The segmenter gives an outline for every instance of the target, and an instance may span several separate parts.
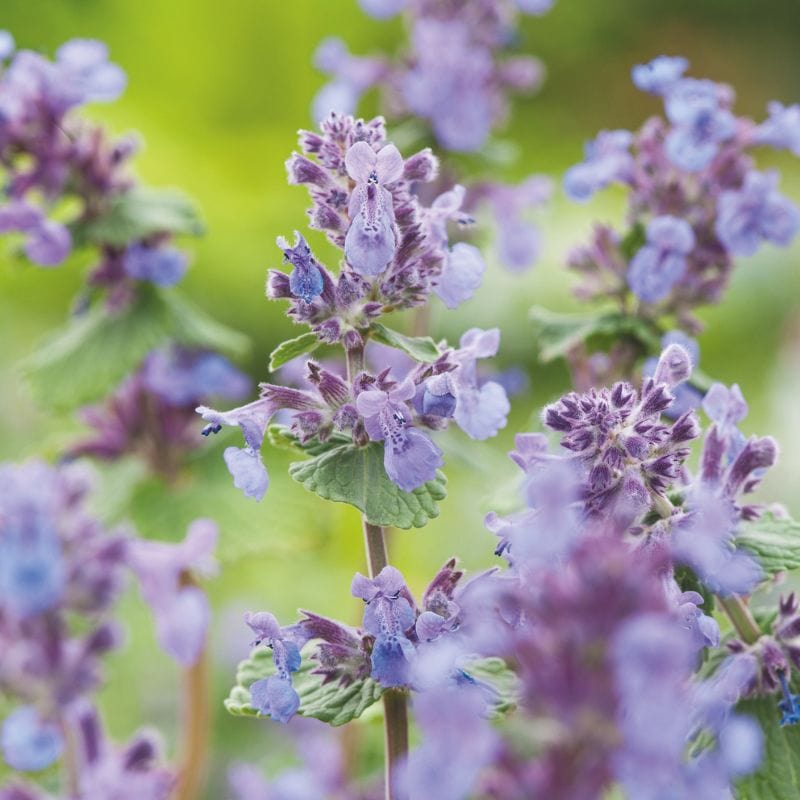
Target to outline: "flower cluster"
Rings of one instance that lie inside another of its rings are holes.
[[[355,112],[361,94],[373,85],[380,85],[387,94],[386,103],[395,116],[413,116],[427,121],[440,146],[450,151],[473,152],[481,150],[493,129],[503,122],[508,113],[508,94],[514,92],[532,92],[540,86],[545,72],[541,62],[532,56],[508,55],[510,40],[516,26],[518,13],[539,15],[548,12],[552,0],[529,2],[521,0],[457,0],[443,4],[432,0],[370,0],[361,6],[369,15],[382,19],[404,12],[410,33],[407,51],[396,61],[353,57],[339,39],[324,41],[317,52],[317,66],[333,78],[313,101],[318,120],[331,109],[348,113]]]
[[[14,50],[13,40],[2,31],[4,47],[0,54],[0,159],[4,171],[5,197],[0,209],[0,234],[18,233],[23,235],[26,258],[38,266],[51,267],[61,264],[75,247],[88,242],[97,247],[101,257],[89,279],[90,288],[106,288],[110,305],[120,306],[129,300],[135,282],[144,281],[166,286],[180,281],[189,263],[184,253],[170,245],[171,228],[153,215],[147,216],[140,207],[143,200],[125,167],[139,146],[134,136],[110,142],[102,130],[82,120],[75,113],[86,103],[114,101],[123,91],[127,80],[121,68],[110,62],[107,47],[97,40],[74,39],[59,47],[53,62],[31,50]],[[187,220],[179,220],[176,227],[180,229]]]
[[[92,430],[91,435],[71,445],[66,455],[70,458],[86,456],[109,461],[136,453],[142,457],[154,473],[173,479],[188,451],[198,446],[194,409],[198,402],[214,397],[235,400],[241,399],[250,391],[251,381],[222,356],[213,352],[172,346],[153,351],[147,356],[138,370],[124,381],[113,394],[100,405],[84,408],[79,415]]]
[[[56,470],[38,461],[19,466],[2,465],[0,476],[4,490],[0,499],[0,648],[4,654],[0,671],[0,688],[25,703],[5,719],[2,728],[3,757],[13,768],[25,771],[42,769],[58,759],[64,747],[61,716],[63,709],[99,684],[99,658],[117,645],[121,634],[107,617],[122,587],[128,540],[120,531],[108,533],[84,508],[90,481],[84,471],[76,468]],[[85,618],[87,623],[79,634],[72,634],[67,620],[74,614]]]
[[[479,284],[484,265],[476,248],[465,244],[449,248],[447,221],[466,225],[470,219],[460,212],[464,192],[459,186],[443,194],[428,207],[422,205],[413,190],[415,184],[433,181],[439,168],[437,160],[427,148],[404,160],[395,146],[387,142],[382,117],[366,122],[333,112],[321,122],[321,133],[302,131],[299,138],[302,154],[294,153],[287,163],[290,184],[305,184],[311,196],[310,227],[325,231],[331,243],[344,250],[345,260],[337,278],[315,259],[304,238],[296,232],[294,245],[279,237],[278,244],[293,269],[291,276],[272,270],[268,280],[268,297],[291,299],[291,317],[312,326],[322,342],[334,343],[368,325],[386,308],[408,308],[425,302],[431,291],[436,291],[451,308],[470,297]]]
[[[661,57],[633,69],[633,81],[638,88],[663,98],[666,118],[651,117],[636,134],[621,130],[603,132],[587,146],[585,161],[569,169],[563,182],[570,198],[581,202],[611,183],[621,183],[630,189],[627,233],[620,235],[607,226],[597,226],[590,244],[572,252],[568,265],[582,275],[583,283],[577,290],[582,297],[611,297],[625,309],[632,297],[638,302],[637,314],[649,320],[674,313],[681,327],[693,332],[701,326],[691,311],[698,305],[717,302],[725,288],[736,256],[752,256],[765,241],[786,247],[800,230],[800,210],[778,191],[778,173],[757,171],[750,149],[763,146],[796,152],[800,129],[798,109],[770,103],[770,118],[760,124],[732,113],[734,94],[729,86],[683,76],[689,64],[682,58]]]

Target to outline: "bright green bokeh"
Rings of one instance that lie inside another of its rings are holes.
[[[307,196],[302,188],[286,186],[284,162],[295,146],[296,130],[309,125],[310,100],[323,81],[310,64],[313,50],[323,36],[340,34],[356,53],[396,49],[403,31],[399,22],[380,23],[361,15],[354,0],[139,0],[2,0],[0,23],[23,45],[52,53],[63,40],[77,36],[102,38],[129,75],[129,87],[121,101],[89,111],[116,132],[139,130],[147,145],[136,161],[137,175],[154,186],[178,186],[198,200],[209,229],[204,239],[188,243],[194,263],[183,287],[198,304],[254,339],[253,356],[245,366],[257,380],[267,379],[267,354],[292,329],[278,304],[268,303],[262,294],[266,269],[280,262],[274,238],[304,227]],[[582,142],[603,128],[636,127],[658,102],[634,90],[628,78],[631,65],[663,52],[689,56],[693,74],[730,82],[738,91],[737,111],[762,118],[768,100],[800,101],[797,0],[703,0],[560,0],[547,18],[524,20],[523,48],[542,57],[550,75],[541,94],[517,102],[505,137],[517,143],[520,155],[506,177],[542,172],[557,178],[580,157]],[[584,207],[569,203],[558,190],[552,204],[540,215],[547,245],[542,263],[524,276],[511,276],[494,264],[478,298],[455,313],[434,310],[435,333],[456,338],[469,325],[502,327],[501,365],[521,364],[531,375],[533,394],[516,398],[508,429],[492,443],[473,443],[455,431],[444,438],[451,492],[439,520],[422,530],[392,534],[393,558],[418,593],[443,559],[458,552],[471,569],[491,565],[492,538],[481,525],[490,504],[488,486],[513,479],[514,469],[505,457],[514,431],[528,428],[541,406],[567,385],[564,367],[536,367],[526,312],[534,302],[557,310],[573,307],[570,276],[561,267],[569,247],[584,240],[593,219],[619,220],[623,195],[610,190]],[[264,757],[275,745],[274,728],[247,720],[230,720],[221,709],[236,659],[246,654],[248,635],[240,621],[243,609],[269,608],[288,621],[300,605],[356,622],[360,607],[349,596],[349,578],[364,565],[358,519],[350,509],[327,506],[284,477],[287,460],[282,453],[265,452],[273,483],[261,506],[236,496],[238,514],[258,515],[269,547],[266,554],[230,561],[209,588],[219,617],[215,629],[217,719],[210,799],[223,797],[224,767],[231,758]],[[785,252],[771,248],[739,265],[724,305],[704,313],[709,329],[701,337],[703,370],[721,380],[740,384],[752,407],[745,431],[776,434],[783,443],[783,463],[761,493],[764,498],[783,497],[799,513],[795,476],[800,465],[800,338],[798,245]],[[43,452],[53,455],[76,425],[34,408],[13,367],[45,333],[62,323],[86,265],[80,258],[53,272],[27,267],[1,252],[0,257],[0,434],[0,456],[13,460]],[[122,738],[144,721],[160,725],[172,743],[180,680],[170,661],[157,650],[144,607],[133,593],[122,604],[131,646],[111,660],[104,704],[113,734]],[[761,163],[782,168],[784,192],[800,201],[800,167],[791,157],[765,154]],[[191,516],[215,516],[215,507],[164,511],[165,536],[178,536]],[[216,462],[218,481],[235,493],[220,457]],[[320,234],[308,237],[321,248]]]

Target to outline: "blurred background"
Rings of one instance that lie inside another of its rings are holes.
[[[264,298],[266,269],[280,264],[275,238],[305,227],[306,191],[286,185],[284,162],[296,145],[296,130],[311,125],[310,102],[324,80],[312,67],[312,53],[324,36],[340,35],[356,54],[396,51],[402,41],[401,21],[378,22],[364,15],[353,0],[241,0],[223,5],[205,0],[1,0],[0,28],[13,32],[19,46],[51,53],[70,37],[96,37],[108,43],[113,60],[128,73],[129,87],[117,103],[88,110],[114,133],[138,130],[146,145],[135,161],[138,177],[152,186],[178,187],[197,200],[208,228],[204,238],[180,243],[192,252],[192,267],[182,287],[198,305],[253,339],[252,355],[241,365],[256,380],[268,380],[268,353],[293,331],[280,305]],[[510,180],[538,171],[559,180],[565,169],[581,158],[583,142],[602,128],[636,127],[661,104],[632,87],[629,67],[663,53],[688,56],[693,76],[728,82],[737,89],[737,113],[764,119],[767,101],[800,102],[800,19],[796,0],[558,0],[548,16],[522,19],[520,48],[543,59],[549,76],[539,95],[517,99],[504,136],[518,148],[517,158],[502,170]],[[229,718],[222,707],[238,661],[247,655],[249,634],[241,620],[243,610],[270,609],[288,624],[300,606],[357,623],[361,607],[348,593],[352,573],[364,568],[359,520],[352,508],[326,504],[286,478],[286,456],[264,447],[272,484],[261,505],[244,498],[232,485],[216,442],[203,460],[204,489],[150,487],[131,515],[145,535],[179,539],[194,516],[215,516],[223,529],[222,571],[208,586],[217,615],[213,633],[215,730],[209,798],[222,798],[226,764],[235,759],[257,760],[274,769],[283,731],[266,722]],[[440,441],[446,455],[450,491],[439,518],[423,529],[391,534],[392,557],[418,595],[444,559],[457,553],[470,570],[492,565],[493,537],[482,527],[484,513],[513,496],[515,469],[506,457],[514,432],[534,428],[540,407],[567,388],[565,365],[538,366],[526,312],[533,303],[559,311],[578,307],[571,295],[572,277],[563,267],[567,250],[585,239],[593,220],[620,221],[624,194],[608,190],[584,206],[573,205],[559,190],[538,219],[546,240],[543,258],[532,271],[515,276],[492,263],[478,296],[453,313],[436,304],[432,319],[433,335],[456,339],[467,326],[500,327],[503,335],[497,368],[519,367],[530,378],[529,390],[514,397],[508,428],[489,443],[474,443],[455,430]],[[800,468],[800,244],[784,251],[766,245],[755,258],[741,260],[723,306],[701,313],[708,329],[700,336],[703,370],[719,381],[739,383],[751,407],[744,432],[776,435],[782,446],[782,460],[759,493],[763,499],[781,499],[800,514],[797,475]],[[72,417],[56,417],[35,406],[18,374],[18,364],[48,332],[63,323],[88,262],[79,255],[55,271],[27,266],[0,248],[0,459],[18,460],[37,454],[53,456],[80,426]],[[180,676],[156,646],[146,608],[132,591],[122,604],[130,643],[110,660],[103,704],[111,732],[122,739],[143,722],[159,726],[173,748]],[[800,202],[800,164],[790,156],[760,153],[760,164],[782,170],[782,192]],[[107,484],[107,493],[125,495],[125,470]],[[325,256],[324,237],[311,231],[309,242]],[[375,110],[377,99],[368,95],[363,111]]]

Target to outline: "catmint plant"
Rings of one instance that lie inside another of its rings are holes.
[[[343,255],[336,272],[317,259],[302,233],[276,242],[291,272],[269,270],[267,296],[289,302],[288,317],[310,330],[276,348],[270,361],[273,369],[324,344],[343,347],[346,367],[343,374],[314,361],[306,362],[305,389],[262,383],[260,399],[227,412],[200,406],[197,410],[208,423],[203,434],[219,433],[224,425],[240,428],[245,447],[227,446],[223,456],[237,488],[258,501],[266,494],[269,479],[260,455],[264,437],[312,456],[289,467],[291,476],[325,499],[351,503],[362,512],[369,575],[356,574],[350,592],[366,603],[362,625],[358,630],[310,612],[285,628],[267,611],[247,616],[247,623],[272,656],[267,662],[255,651],[260,677],[235,690],[228,707],[239,713],[253,713],[286,723],[296,712],[340,724],[360,714],[366,706],[383,696],[387,744],[387,791],[393,792],[395,773],[407,750],[407,699],[418,649],[456,627],[460,607],[454,593],[459,579],[452,561],[433,583],[419,608],[399,571],[389,565],[383,528],[421,526],[437,513],[436,501],[443,499],[443,454],[433,437],[453,420],[473,439],[489,438],[505,425],[510,403],[501,384],[479,378],[476,362],[497,354],[499,331],[468,330],[456,349],[426,337],[411,338],[385,326],[381,318],[393,310],[423,306],[433,292],[451,298],[463,292],[464,282],[448,272],[450,251],[447,222],[460,205],[460,188],[425,206],[416,187],[436,178],[438,162],[428,148],[406,158],[387,140],[382,118],[365,121],[331,112],[318,132],[300,132],[300,149],[287,162],[290,183],[306,185],[311,197],[310,226],[322,230]],[[407,357],[403,366],[393,358],[381,365],[381,351],[370,342],[396,349]],[[307,702],[311,685],[319,686],[323,704]],[[280,411],[289,425],[270,423]]]
[[[584,322],[579,342],[613,329],[618,341],[608,356],[590,357],[571,341],[571,361],[583,384],[629,376],[640,356],[652,354],[661,336],[673,326],[692,336],[703,330],[694,310],[721,300],[737,259],[754,255],[763,245],[788,246],[800,229],[800,209],[780,191],[778,172],[758,170],[756,154],[763,147],[795,152],[799,120],[795,107],[785,108],[776,102],[769,105],[769,118],[761,123],[733,114],[734,94],[731,86],[685,76],[689,64],[684,58],[661,56],[648,64],[635,66],[631,76],[636,87],[663,100],[664,116],[651,116],[636,133],[623,130],[602,131],[586,148],[585,160],[567,171],[563,186],[569,198],[582,203],[607,186],[618,183],[628,190],[628,209],[622,230],[603,224],[597,225],[588,244],[572,250],[567,265],[581,277],[575,293],[582,299],[602,302],[605,309],[591,325]]]
[[[315,98],[311,108],[315,120],[323,120],[329,112],[356,113],[363,93],[376,87],[381,94],[381,107],[389,121],[414,134],[420,142],[432,138],[440,155],[478,154],[487,159],[492,136],[510,117],[511,95],[536,92],[544,79],[544,67],[538,59],[515,51],[513,44],[521,15],[544,15],[553,2],[517,2],[513,0],[457,0],[441,3],[424,0],[361,2],[363,11],[381,21],[402,13],[407,39],[398,55],[352,56],[342,39],[328,38],[319,45],[315,58],[317,68],[331,77]],[[550,199],[550,180],[533,175],[516,185],[465,173],[463,161],[446,157],[445,175],[457,178],[458,203],[451,211],[470,221],[472,212],[491,219],[496,229],[496,249],[499,260],[512,271],[526,270],[537,260],[541,248],[540,233],[530,219],[532,212]],[[468,298],[478,285],[485,266],[480,250],[465,242],[457,243],[448,260],[448,271],[461,275],[462,290],[440,295],[449,308]],[[449,205],[457,198],[450,195]]]

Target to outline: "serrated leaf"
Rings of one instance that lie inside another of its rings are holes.
[[[269,371],[274,371],[293,359],[305,353],[309,353],[316,349],[320,344],[318,337],[313,332],[307,332],[297,337],[283,342],[273,350],[270,356],[269,367]]]
[[[177,295],[174,290],[161,290],[142,283],[130,305],[118,313],[111,313],[101,304],[94,305],[85,313],[70,320],[65,326],[50,337],[23,365],[23,371],[27,378],[36,401],[43,405],[60,409],[68,409],[97,400],[115,388],[122,379],[136,369],[147,353],[171,340],[188,345],[220,350],[231,355],[241,354],[248,346],[247,338],[218,323]]]
[[[105,243],[122,247],[131,242],[159,232],[167,232],[178,234],[200,235],[203,231],[203,226],[194,203],[183,194],[175,190],[136,187],[114,198],[107,213],[82,227],[77,233],[79,239],[99,243]]]
[[[335,681],[323,684],[323,676],[312,674],[317,664],[304,653],[300,668],[292,677],[292,683],[300,698],[299,715],[311,717],[335,726],[340,726],[361,716],[365,710],[378,701],[383,693],[383,688],[371,678],[356,681],[345,687],[341,686]],[[275,670],[271,651],[262,648],[253,651],[250,658],[240,663],[237,673],[237,685],[233,687],[224,704],[229,713],[238,716],[260,716],[256,709],[252,707],[249,687],[256,681],[274,674]]]
[[[533,307],[530,312],[530,318],[534,325],[540,359],[545,363],[566,355],[575,346],[596,337],[607,337],[614,338],[631,337],[642,343],[647,352],[657,352],[660,347],[659,338],[644,320],[617,312],[585,313],[558,313],[539,307]]]
[[[373,323],[369,329],[374,340],[402,351],[417,362],[431,363],[437,360],[440,355],[439,349],[431,337],[410,337],[393,330],[379,323]]]
[[[311,459],[291,464],[289,468],[290,477],[324,499],[351,504],[360,510],[370,524],[403,528],[422,527],[439,513],[437,502],[446,496],[446,477],[438,470],[436,478],[411,492],[404,492],[388,478],[383,465],[383,444],[373,442],[360,449],[352,445],[337,447]]]
[[[770,575],[780,572],[800,568],[800,523],[790,518],[781,518],[765,512],[760,518],[742,524],[735,540],[737,547],[750,551],[757,559],[766,573]]]
[[[515,709],[518,703],[520,686],[518,677],[501,658],[491,657],[472,662],[465,666],[464,671],[476,680],[488,684],[494,691],[492,714],[496,717],[502,716]]]
[[[778,699],[777,695],[742,701],[737,706],[737,711],[751,716],[759,723],[764,735],[764,756],[758,771],[740,781],[736,787],[736,797],[740,800],[784,800],[800,797],[800,725],[780,727],[780,712],[777,707]]]

